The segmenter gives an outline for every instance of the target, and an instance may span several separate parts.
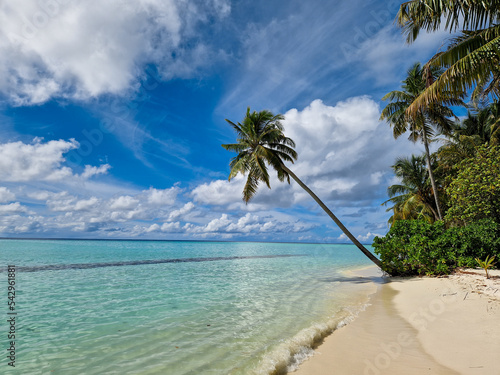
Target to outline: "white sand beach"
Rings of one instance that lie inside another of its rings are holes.
[[[486,279],[484,271],[467,269],[448,277],[438,278],[391,278],[388,283],[380,286],[378,292],[373,296],[368,307],[351,323],[335,331],[316,350],[315,355],[301,365],[294,375],[359,375],[441,374],[478,374],[500,375],[500,270],[490,271],[491,279]]]

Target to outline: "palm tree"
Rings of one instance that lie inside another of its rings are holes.
[[[411,115],[406,111],[426,88],[426,81],[432,80],[439,76],[440,70],[433,67],[427,71],[427,75],[424,80],[424,72],[420,63],[416,63],[407,71],[407,77],[402,83],[402,90],[397,90],[390,92],[381,99],[391,101],[382,111],[380,118],[388,120],[393,129],[393,136],[397,138],[408,131],[410,132],[409,139],[413,142],[420,140],[424,144],[429,176],[431,182],[437,210],[437,215],[436,219],[441,220],[442,216],[439,202],[437,186],[434,177],[432,169],[429,145],[434,135],[434,128],[441,133],[445,133],[449,132],[453,124],[449,117],[455,116],[449,108],[442,104],[433,102],[425,107],[420,107],[416,113]],[[457,98],[454,102],[457,104],[462,103]]]
[[[401,180],[400,184],[391,185],[387,190],[390,199],[383,203],[384,206],[390,203],[395,204],[386,211],[393,210],[393,215],[389,220],[389,224],[393,225],[395,221],[399,220],[422,219],[432,223],[434,222],[437,215],[435,203],[426,167],[426,160],[425,156],[418,156],[412,155],[411,158],[404,157],[396,159],[395,163],[392,167],[396,176]]]
[[[407,37],[407,42],[412,43],[418,36],[421,29],[428,31],[435,31],[441,28],[442,22],[446,31],[453,32],[462,29],[460,33],[450,41],[447,50],[437,54],[425,65],[446,68],[443,74],[424,91],[407,110],[411,113],[417,112],[420,106],[425,106],[437,100],[442,101],[451,94],[459,96],[475,86],[473,97],[492,94],[499,98],[500,92],[500,71],[499,67],[500,57],[500,0],[458,0],[454,1],[446,0],[412,0],[402,4],[397,16],[397,22]]]
[[[255,195],[259,183],[264,182],[270,189],[269,174],[267,170],[268,165],[274,168],[280,181],[286,180],[289,184],[291,176],[321,207],[326,212],[353,243],[372,261],[381,268],[381,262],[360,243],[318,197],[286,166],[285,162],[294,162],[297,158],[294,141],[284,135],[284,128],[281,122],[284,118],[282,114],[275,115],[266,110],[250,112],[249,107],[243,122],[236,124],[226,119],[237,133],[237,143],[221,145],[227,150],[236,152],[239,154],[231,160],[230,165],[231,169],[228,180],[232,179],[239,173],[248,176],[243,191],[243,200],[247,203]]]

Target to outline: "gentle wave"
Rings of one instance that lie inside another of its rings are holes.
[[[338,312],[324,322],[315,324],[310,327],[304,329],[291,338],[285,340],[273,350],[264,355],[253,375],[283,375],[297,370],[302,362],[314,355],[315,350],[323,341],[326,337],[330,335],[336,330],[352,322],[362,310],[363,312],[369,304],[365,303],[358,306],[347,307]]]

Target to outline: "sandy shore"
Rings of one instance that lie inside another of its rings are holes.
[[[379,291],[373,296],[368,307],[351,323],[333,332],[316,350],[315,355],[301,365],[294,375],[372,375],[385,374],[389,375],[414,374],[477,374],[500,375],[500,271],[491,271],[492,278],[487,281],[482,270],[467,270],[445,278],[393,278],[379,287]]]

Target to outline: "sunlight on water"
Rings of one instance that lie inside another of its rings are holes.
[[[0,266],[14,264],[19,268],[16,276],[18,317],[17,334],[17,371],[27,374],[212,374],[270,374],[292,369],[312,352],[311,347],[344,320],[355,314],[363,305],[366,295],[363,283],[351,283],[342,271],[370,265],[356,247],[347,245],[134,241],[73,241],[1,240]],[[167,262],[187,258],[215,258],[210,261]],[[109,264],[104,267],[66,267],[71,264]],[[6,272],[0,272],[0,282],[6,286]],[[54,269],[39,270],[45,265],[59,265]],[[31,267],[33,272],[22,272],[22,267]]]

